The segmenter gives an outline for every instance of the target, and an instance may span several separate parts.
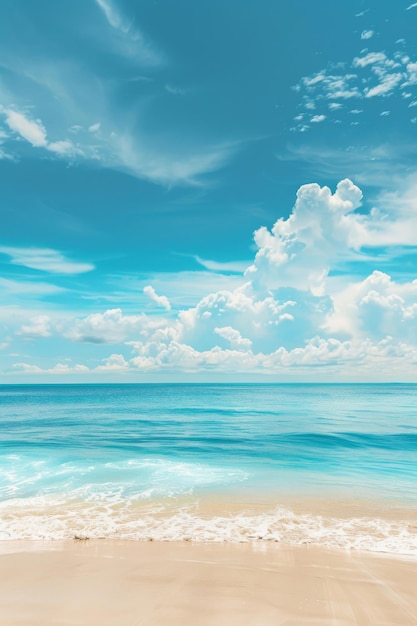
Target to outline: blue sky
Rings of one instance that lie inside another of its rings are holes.
[[[417,380],[417,149],[417,3],[380,0],[343,2],[298,0],[288,3],[249,0],[205,1],[61,0],[3,0],[0,30],[0,182],[2,191],[0,245],[0,369],[2,382],[43,382],[252,380],[285,381]]]

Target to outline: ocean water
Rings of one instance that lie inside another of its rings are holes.
[[[393,552],[417,556],[417,385],[256,385],[198,385],[141,384],[135,385],[0,385],[0,540],[22,539],[117,538],[137,540],[276,541]]]

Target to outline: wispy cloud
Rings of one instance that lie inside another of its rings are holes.
[[[148,118],[153,116],[151,104],[160,97],[167,107],[176,107],[175,98],[167,99],[167,93],[186,99],[188,93],[167,75],[162,83],[153,76],[167,60],[157,47],[144,36],[135,20],[125,16],[115,0],[96,0],[85,4],[98,23],[92,30],[90,21],[86,26],[88,54],[72,49],[73,61],[62,60],[66,55],[50,55],[46,58],[28,53],[28,47],[16,43],[13,55],[9,54],[5,62],[8,71],[0,92],[2,108],[0,115],[8,132],[0,153],[0,158],[26,158],[29,147],[39,151],[38,158],[44,158],[43,150],[52,158],[75,161],[117,171],[164,186],[188,185],[201,186],[208,184],[206,176],[224,167],[240,148],[242,138],[220,134],[209,139],[204,130],[199,134],[198,129],[189,127],[187,120],[176,121],[167,114],[161,122],[158,136],[149,130]],[[108,80],[108,58],[112,59],[113,81]],[[133,81],[141,82],[129,88],[129,98],[119,97]],[[143,76],[143,67],[147,67],[148,76]]]
[[[405,9],[408,10],[409,10],[417,7],[417,3],[414,3],[410,5]]]
[[[108,23],[114,30],[134,43],[134,50],[139,53],[140,61],[152,65],[160,65],[163,61],[163,57],[145,38],[139,28],[135,25],[134,20],[130,20],[124,16],[118,8],[113,0],[94,0],[104,15]],[[125,48],[126,53],[130,51],[130,48]]]
[[[82,89],[76,84],[69,94],[68,86],[61,76],[54,76],[46,81],[47,72],[46,68],[41,74],[54,102],[64,102],[68,110],[62,110],[65,118],[69,114],[81,122],[70,126],[65,122],[62,133],[71,134],[71,138],[49,140],[46,124],[40,119],[33,116],[33,106],[30,111],[11,106],[0,110],[11,133],[4,137],[8,150],[4,150],[3,158],[13,158],[12,148],[18,156],[22,149],[22,139],[28,142],[33,148],[45,150],[59,159],[91,161],[104,167],[123,171],[133,176],[166,186],[183,185],[203,185],[202,177],[223,167],[241,147],[239,141],[229,140],[209,144],[196,138],[186,143],[180,141],[177,130],[166,133],[163,139],[155,142],[155,137],[147,132],[145,123],[132,130],[131,116],[126,117],[116,110],[109,112],[112,108],[105,89],[91,89],[91,81],[79,78]],[[81,101],[91,102],[91,112],[81,105]],[[94,121],[98,110],[103,118],[100,122]],[[46,111],[50,104],[45,104]]]
[[[168,186],[177,185],[190,185],[199,186],[203,184],[201,177],[221,168],[232,158],[239,148],[238,142],[227,142],[217,145],[194,146],[184,152],[178,145],[174,148],[168,144],[165,153],[154,149],[150,140],[143,137],[143,141],[128,134],[114,138],[118,158],[113,165],[137,177],[147,179],[153,182]]]
[[[113,28],[122,30],[124,32],[128,32],[130,27],[128,24],[124,23],[119,13],[109,0],[96,0],[97,4],[103,12],[108,22]]]
[[[321,145],[307,141],[302,142],[298,141],[288,145],[285,151],[276,155],[279,160],[300,160],[309,164],[310,168],[320,176],[339,177],[348,172],[350,177],[360,184],[386,188],[387,184],[400,187],[404,185],[404,171],[412,172],[415,168],[415,147],[411,141],[406,144],[402,142],[397,145],[382,142],[371,146],[365,143],[345,146],[333,146],[327,141]]]
[[[10,257],[10,263],[21,266],[49,273],[58,274],[68,274],[73,275],[88,272],[94,269],[94,265],[90,263],[81,263],[68,260],[63,254],[56,250],[43,248],[19,248],[4,246],[0,246],[0,253]]]
[[[175,86],[171,84],[166,84],[165,86],[165,90],[172,95],[177,95],[182,96],[186,94],[186,92],[184,89],[177,86]]]
[[[249,261],[239,261],[219,262],[217,261],[204,259],[197,255],[193,258],[202,266],[211,271],[219,272],[234,273],[242,273],[246,270],[249,265]]]
[[[21,295],[31,295],[38,296],[49,295],[59,293],[64,291],[64,289],[56,285],[42,282],[34,282],[1,278],[0,279],[0,289],[10,294]]]

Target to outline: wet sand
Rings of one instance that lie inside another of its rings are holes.
[[[86,625],[91,626],[192,626],[303,626],[417,626],[417,561],[361,552],[279,544],[218,544],[92,540],[73,542],[23,542],[7,541],[0,543],[0,626]]]

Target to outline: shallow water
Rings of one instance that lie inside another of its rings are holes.
[[[0,386],[0,538],[67,538],[75,534],[139,539],[268,540],[302,543],[309,542],[413,553],[417,549],[416,530],[411,518],[385,521],[368,514],[342,519],[336,515],[324,517],[315,511],[294,512],[288,505],[289,500],[362,501],[377,502],[380,511],[387,507],[417,511],[417,385],[248,385],[104,385]],[[198,502],[224,503],[213,513],[202,517]],[[238,501],[240,505],[231,511],[226,504]]]

